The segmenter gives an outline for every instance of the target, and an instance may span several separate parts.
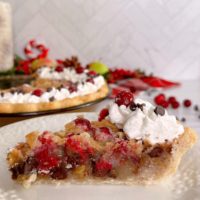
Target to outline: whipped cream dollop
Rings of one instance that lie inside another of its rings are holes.
[[[86,73],[89,71],[86,68],[83,73],[78,74],[75,70],[74,68],[63,68],[63,71],[61,72],[56,72],[54,68],[46,67],[45,66],[41,68],[37,71],[38,76],[41,78],[45,79],[62,80],[67,80],[73,82],[73,83],[78,82],[85,81],[88,77]]]
[[[128,107],[124,105],[119,106],[115,103],[112,103],[109,108],[109,118],[111,122],[115,124],[120,128],[127,134],[130,139],[147,140],[152,144],[161,143],[165,142],[166,140],[171,141],[176,138],[184,132],[184,127],[176,121],[176,117],[172,115],[168,115],[166,109],[163,116],[159,115],[154,112],[155,108],[152,104],[146,101],[139,99],[135,99],[134,103],[145,104],[142,109],[138,108],[133,111]]]

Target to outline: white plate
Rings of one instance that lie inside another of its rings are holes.
[[[64,114],[41,117],[19,122],[2,128],[0,130],[0,200],[51,200],[55,199],[64,200],[64,199],[97,200],[103,199],[105,200],[112,199],[119,200],[117,199],[146,200],[153,200],[157,199],[162,200],[200,200],[200,144],[196,145],[183,159],[176,175],[166,182],[159,185],[145,187],[139,186],[108,185],[74,185],[66,184],[58,186],[45,184],[41,185],[34,185],[29,189],[25,189],[11,180],[10,174],[7,169],[6,158],[6,153],[9,148],[14,146],[17,142],[24,141],[25,134],[34,130],[46,130],[46,129],[55,131],[63,128],[64,124],[75,118],[77,114]],[[85,113],[84,115],[89,119],[95,119],[98,117],[93,113]]]

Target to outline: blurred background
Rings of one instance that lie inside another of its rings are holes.
[[[30,39],[35,38],[46,43],[50,50],[50,56],[57,58],[62,58],[77,54],[81,60],[86,63],[96,59],[100,59],[110,66],[133,68],[139,67],[148,72],[152,72],[158,75],[173,79],[200,79],[200,24],[199,20],[200,14],[200,0],[36,0],[2,0],[10,3],[13,11],[14,41],[15,54],[23,55],[22,51],[24,46]]]

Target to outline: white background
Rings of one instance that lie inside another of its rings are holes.
[[[22,56],[22,49],[27,40],[33,38],[37,38],[47,44],[51,51],[51,56],[57,58],[62,58],[77,54],[84,63],[91,61],[95,59],[99,59],[111,66],[118,66],[132,68],[140,67],[149,72],[153,72],[158,75],[162,75],[167,78],[176,79],[195,79],[200,78],[200,0],[36,0],[3,0],[12,4],[13,11],[15,51]]]

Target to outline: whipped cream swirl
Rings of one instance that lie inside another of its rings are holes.
[[[131,111],[130,108],[123,105],[119,106],[115,103],[112,103],[109,108],[109,119],[120,128],[122,128],[124,132],[128,135],[130,139],[137,139],[148,140],[151,144],[162,143],[166,141],[166,140],[171,141],[176,138],[184,132],[184,127],[178,123],[175,116],[169,115],[166,110],[164,116],[158,115],[154,112],[155,108],[151,103],[144,101],[140,99],[135,99],[134,103],[145,104],[142,109],[137,108],[135,111]]]
[[[66,80],[70,81],[74,83],[84,81],[88,78],[87,74],[86,74],[88,71],[86,68],[83,73],[78,74],[75,70],[74,68],[63,68],[63,70],[64,71],[60,72],[55,71],[55,68],[45,67],[45,66],[41,68],[37,71],[39,78],[47,79],[60,80]]]

